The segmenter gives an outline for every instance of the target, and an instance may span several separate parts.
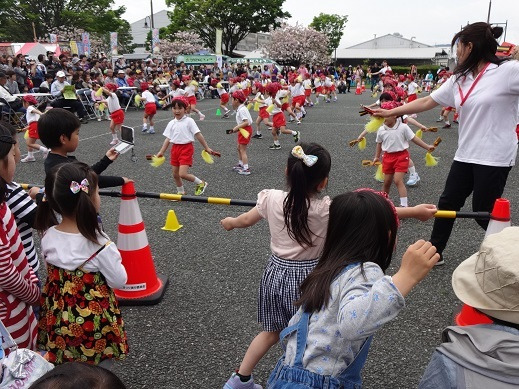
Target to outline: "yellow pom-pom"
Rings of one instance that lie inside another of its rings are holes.
[[[197,81],[196,80],[192,80],[190,83],[191,86],[197,86],[199,85]]]
[[[254,105],[253,109],[254,109],[255,112],[258,112],[260,109],[260,104],[259,102],[255,102]]]
[[[95,96],[97,97],[101,97],[103,92],[103,91],[101,87],[95,92]]]
[[[358,146],[359,150],[364,150],[366,146],[366,138],[364,137],[358,142]]]
[[[415,137],[417,137],[421,139],[422,139],[423,133],[421,129],[417,130],[417,131],[415,135],[417,136]]]
[[[204,161],[209,164],[213,164],[214,162],[214,160],[212,156],[206,150],[202,150],[201,155]]]
[[[220,89],[224,88],[223,87],[221,83],[217,83],[216,87]]]
[[[164,100],[159,100],[159,104],[160,106],[164,106],[165,102]]]
[[[384,175],[382,169],[382,164],[378,165],[375,176],[375,179],[378,181],[383,181],[384,179]]]
[[[137,94],[134,99],[135,103],[138,105],[140,105],[142,98],[139,94]]]
[[[378,130],[382,125],[384,121],[384,118],[380,117],[375,117],[375,116],[371,118],[371,119],[365,126],[366,131],[370,132],[370,133],[378,131]]]
[[[106,108],[106,105],[104,103],[100,103],[99,106],[99,111],[103,112]]]
[[[246,108],[248,109],[246,110],[249,110],[253,108],[253,103],[249,103]]]
[[[379,95],[377,94],[379,93],[375,92],[373,93],[372,94],[372,98],[375,98]]]
[[[303,81],[302,76],[303,75],[299,75],[296,79],[296,82],[301,83]]]
[[[24,139],[26,139],[26,141],[29,137],[29,130],[26,130],[24,134]]]
[[[151,166],[155,167],[159,167],[160,166],[165,162],[165,158],[164,156],[160,157],[153,155],[152,158]]]
[[[282,99],[282,103],[288,103],[289,101],[289,97],[287,96]]]
[[[430,152],[427,152],[425,156],[425,165],[430,167],[435,166],[438,164],[438,158],[434,157]]]
[[[266,110],[267,112],[272,113],[273,109],[274,111],[275,106],[276,105],[272,104],[271,105],[270,104]]]
[[[243,128],[239,128],[239,131],[242,136],[247,139],[248,139],[250,135],[248,131]]]

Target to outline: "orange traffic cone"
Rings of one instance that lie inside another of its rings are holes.
[[[464,304],[461,309],[461,310],[455,317],[455,321],[456,325],[460,326],[464,326],[480,324],[489,324],[494,323],[489,317],[482,313],[478,311],[474,308],[468,305]]]
[[[365,86],[365,82],[363,80],[361,87],[361,92],[364,92],[366,90]]]
[[[486,232],[485,237],[489,235],[494,234],[500,232],[505,228],[511,226],[511,219],[510,204],[509,200],[502,198],[498,198],[495,202],[492,212],[490,215],[490,220]]]
[[[362,91],[361,93],[361,84],[359,83],[356,84],[356,89],[355,94],[357,95],[361,95]]]
[[[137,200],[134,184],[131,182],[123,185],[122,190],[122,198],[120,210],[117,246],[122,256],[122,262],[127,272],[128,278],[127,284],[123,288],[115,290],[115,294],[119,301],[120,305],[151,305],[159,303],[163,296],[169,280],[167,276],[158,274],[157,276],[143,221],[139,206]]]

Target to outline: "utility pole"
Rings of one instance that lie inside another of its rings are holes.
[[[489,0],[489,6],[488,10],[487,23],[490,24],[490,20],[491,6],[492,2],[493,1]]]
[[[153,31],[154,28],[154,21],[153,4],[153,0],[150,0],[151,14],[151,27]]]

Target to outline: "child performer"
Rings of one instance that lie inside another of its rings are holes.
[[[94,103],[94,112],[98,121],[101,121],[103,119],[103,115],[106,120],[110,120],[109,113],[105,106],[103,110],[102,111],[100,106],[101,102],[103,99],[102,95],[99,96],[95,94],[101,86],[98,81],[93,81],[92,85],[91,98],[91,99]]]
[[[383,189],[388,194],[393,180],[397,188],[400,198],[400,206],[404,207],[408,207],[407,191],[403,179],[408,170],[409,164],[409,154],[408,150],[410,141],[429,151],[433,151],[434,147],[423,142],[420,138],[416,137],[412,130],[397,117],[390,117],[385,119],[383,124],[378,131],[376,139],[377,144],[375,156],[373,162],[378,162],[383,150],[384,154],[382,162],[383,172],[385,175]],[[393,102],[386,102],[381,105],[381,109],[391,109],[397,107],[399,103]]]
[[[151,134],[155,134],[153,117],[154,117],[157,111],[155,96],[148,89],[142,92],[142,100],[144,103],[145,109],[143,117],[143,123],[142,132]],[[149,87],[153,87],[151,83]],[[148,121],[149,123],[149,130],[148,127]]]
[[[212,90],[216,89],[219,95],[220,99],[220,106],[224,113],[222,117],[223,118],[229,118],[229,114],[230,110],[226,107],[229,101],[229,94],[218,80],[214,80],[214,87],[212,84],[210,87],[211,91]]]
[[[110,367],[112,359],[124,359],[128,352],[127,340],[121,313],[112,288],[121,288],[127,283],[127,274],[117,247],[99,227],[97,214],[100,208],[100,200],[97,176],[93,170],[84,163],[75,162],[58,165],[51,173],[46,176],[45,183],[46,200],[39,205],[36,220],[36,228],[44,234],[41,240],[41,249],[47,265],[47,279],[43,289],[38,341],[39,349],[47,352],[49,361],[55,364],[77,361]],[[60,214],[61,222],[57,221],[56,214]]]
[[[305,102],[308,106],[312,107],[314,104],[311,99],[312,85],[311,77],[310,73],[306,72],[304,75],[303,85],[305,97]]]
[[[304,88],[299,77],[301,77],[300,75],[296,78],[294,74],[290,80],[289,79],[290,84],[289,88],[292,99],[292,109],[296,116],[297,124],[301,124],[301,120],[306,114],[305,109],[304,111],[305,93]]]
[[[407,87],[407,102],[409,103],[417,99],[417,95],[418,85],[414,80],[414,78],[412,75],[408,75],[407,78],[408,82]]]
[[[315,90],[316,100],[315,105],[319,104],[319,99],[321,95],[323,87],[322,86],[322,82],[320,77],[316,72],[314,79],[314,86]]]
[[[267,109],[272,103],[272,98],[267,94],[265,97],[265,87],[261,83],[257,82],[254,85],[257,92],[256,97],[252,100],[259,105],[259,109],[258,116],[256,120],[256,125],[257,129],[255,134],[251,137],[258,139],[262,139],[263,137],[261,133],[260,126],[262,122],[268,127],[273,127],[273,123],[269,121],[270,115]]]
[[[214,154],[214,151],[209,147],[194,120],[185,114],[189,106],[189,101],[184,96],[173,99],[171,105],[174,116],[173,120],[169,122],[163,134],[166,138],[160,150],[156,155],[161,158],[171,143],[172,144],[170,161],[177,190],[177,194],[185,194],[185,191],[182,180],[186,180],[195,183],[195,195],[199,195],[203,194],[208,184],[197,177],[189,173],[189,169],[193,163],[194,145],[193,145],[195,137],[209,154]]]
[[[435,248],[431,243],[420,240],[409,247],[403,256],[399,271],[391,277],[384,274],[391,262],[396,243],[396,236],[399,223],[396,207],[382,194],[365,189],[343,194],[334,198],[329,208],[329,220],[323,249],[316,267],[301,284],[301,296],[295,304],[300,308],[281,335],[282,343],[285,353],[279,360],[268,381],[268,388],[360,388],[362,384],[361,374],[373,336],[384,324],[395,318],[405,305],[404,298],[430,271],[439,258]]]
[[[294,142],[298,143],[300,139],[300,135],[299,131],[293,131],[286,128],[286,121],[284,113],[282,109],[283,104],[280,100],[281,94],[277,94],[280,90],[281,86],[277,83],[272,83],[267,86],[267,92],[270,96],[272,98],[272,102],[274,106],[272,111],[273,119],[272,134],[274,142],[268,149],[277,150],[282,148],[278,139],[278,131],[284,134],[292,135],[294,138]]]
[[[49,149],[35,142],[39,139],[38,128],[38,122],[39,118],[43,113],[38,110],[35,106],[39,102],[31,95],[27,95],[23,97],[22,103],[24,108],[26,108],[26,120],[28,124],[28,137],[26,141],[28,152],[26,157],[20,160],[23,162],[33,162],[36,160],[34,156],[34,150],[38,150],[42,152],[45,159],[48,155]]]
[[[232,129],[232,133],[238,132],[238,136],[237,140],[238,144],[238,150],[239,162],[233,169],[241,175],[250,175],[251,173],[249,168],[247,152],[247,145],[249,144],[252,133],[252,118],[249,111],[245,105],[246,97],[243,91],[235,91],[232,95],[233,100],[232,103],[233,109],[236,110],[236,119],[237,125]],[[239,130],[242,128],[250,135],[248,137],[244,137]]]
[[[123,123],[125,118],[125,114],[120,105],[119,100],[115,92],[117,89],[117,84],[108,83],[103,89],[103,94],[107,99],[100,102],[107,105],[111,120],[110,125],[110,130],[112,134],[113,139],[110,143],[110,145],[114,145],[118,143],[118,137],[117,133],[120,132]]]
[[[200,121],[202,121],[205,119],[205,115],[202,114],[196,107],[197,103],[196,92],[198,88],[198,82],[194,80],[190,81],[188,86],[185,87],[185,94],[187,98],[190,105],[190,111],[194,111],[194,112],[198,113]]]

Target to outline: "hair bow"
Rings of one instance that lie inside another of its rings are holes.
[[[70,189],[72,192],[72,193],[76,194],[81,190],[88,194],[89,192],[89,183],[87,179],[85,178],[79,183],[75,181],[72,181],[70,185]]]
[[[317,162],[318,158],[317,156],[311,155],[306,155],[300,145],[297,145],[292,149],[291,154],[295,157],[303,161],[303,162],[306,166],[311,167]]]

